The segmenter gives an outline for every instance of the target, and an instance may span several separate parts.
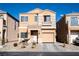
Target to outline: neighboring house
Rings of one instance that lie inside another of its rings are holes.
[[[69,44],[73,43],[73,39],[74,41],[78,36],[79,38],[79,13],[71,13],[69,14],[63,15],[61,19],[57,22],[57,41],[69,43]]]
[[[0,10],[0,44],[5,44],[6,42],[10,42],[18,40],[18,36],[17,38],[18,32],[18,20],[16,19],[8,13],[4,11]]]
[[[20,19],[19,24],[19,41],[23,40],[24,39],[29,39],[28,43],[29,42],[32,42],[34,36],[36,39],[34,39],[37,43],[48,42],[55,42],[56,40],[56,13],[53,11],[46,9],[47,10],[42,10],[38,8],[37,8],[33,10],[28,12],[22,13],[21,12],[20,17],[19,21]]]

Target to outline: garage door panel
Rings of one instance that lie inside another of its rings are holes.
[[[42,39],[43,37],[42,41],[45,42],[53,42],[54,36],[54,34],[52,33],[44,32],[46,33],[42,33]]]

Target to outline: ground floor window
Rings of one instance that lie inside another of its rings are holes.
[[[21,32],[21,38],[27,38],[28,37],[28,33],[26,32]]]

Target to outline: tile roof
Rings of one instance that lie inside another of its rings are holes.
[[[0,10],[0,13],[8,13],[2,10]]]

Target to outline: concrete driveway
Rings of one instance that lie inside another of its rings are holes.
[[[66,44],[66,48],[65,46],[64,48],[62,43],[55,42],[57,43],[42,43],[38,44],[35,48],[31,48],[31,44],[27,45],[25,48],[21,48],[21,46],[20,45],[16,47],[13,47],[13,43],[8,43],[2,48],[0,48],[0,55],[3,56],[63,56],[63,55],[67,56],[71,55],[69,56],[76,56],[74,55],[79,56],[79,46],[70,45]]]
[[[32,44],[25,45],[27,46],[25,48],[21,48],[21,45],[16,46],[18,47],[13,47],[13,43],[15,42],[11,43],[7,43],[3,48],[0,48],[0,51],[3,52],[79,52],[79,46],[75,46],[66,44],[66,48],[65,46],[64,48],[62,43],[55,42],[57,43],[43,43],[37,44],[35,48],[31,48]]]

